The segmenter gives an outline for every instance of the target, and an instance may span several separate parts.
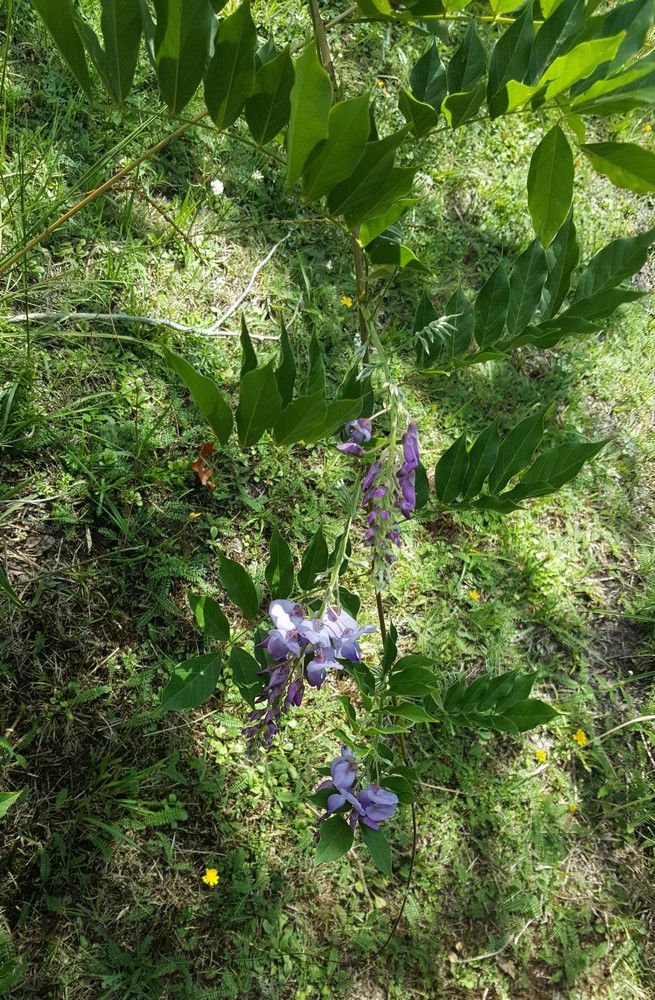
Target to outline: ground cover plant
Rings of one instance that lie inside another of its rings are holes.
[[[3,919],[0,988],[14,996],[648,996],[652,959],[649,876],[652,856],[652,338],[648,299],[655,159],[650,147],[653,62],[647,47],[654,6],[639,0],[612,9],[576,3],[495,6],[363,3],[353,8],[216,6],[204,1],[71,3],[11,3],[4,15],[2,447],[3,601]]]

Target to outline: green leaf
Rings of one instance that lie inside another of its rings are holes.
[[[634,237],[627,237],[616,239],[600,250],[591,260],[582,273],[573,298],[574,305],[584,299],[614,288],[640,270],[647,260],[649,248],[655,241],[655,228]]]
[[[388,182],[392,173],[396,148],[409,131],[407,127],[383,139],[367,143],[365,154],[350,176],[331,191],[328,197],[329,210],[334,215],[342,214],[348,218],[362,221],[373,214],[380,188]],[[388,208],[397,198],[387,204]]]
[[[497,421],[493,421],[477,437],[468,454],[468,468],[462,494],[464,500],[468,500],[478,495],[496,462],[500,440],[500,435]]]
[[[265,571],[265,576],[271,595],[274,599],[286,598],[292,593],[294,585],[294,566],[293,557],[289,546],[276,528],[274,528],[269,546],[269,559]]]
[[[336,861],[350,850],[354,837],[349,825],[339,816],[334,815],[323,823],[320,829],[320,836],[315,852],[315,862],[318,864]]]
[[[195,616],[199,626],[209,638],[215,639],[221,642],[228,642],[230,635],[230,626],[229,621],[216,601],[209,596],[204,596],[189,594],[189,601],[190,606]]]
[[[323,394],[319,392],[308,396],[301,396],[282,411],[274,427],[274,436],[277,444],[286,445],[309,439],[322,430],[326,422],[327,409]]]
[[[589,26],[590,32],[594,38],[603,38],[621,32],[624,36],[614,57],[600,64],[596,70],[573,88],[573,93],[577,94],[589,88],[597,81],[614,73],[637,54],[643,45],[655,17],[655,8],[652,0],[634,0],[631,2],[617,6],[610,10],[603,16],[592,18]]]
[[[507,96],[504,87],[511,80],[522,81],[527,72],[534,39],[533,14],[533,2],[529,0],[522,12],[498,40],[491,54],[487,82],[487,101],[491,118],[496,118],[507,109]]]
[[[245,0],[234,12],[220,23],[215,43],[214,53],[209,64],[205,81],[205,100],[211,117],[218,129],[225,129],[236,121],[253,89],[255,74],[256,29],[251,16],[250,0]]]
[[[426,103],[420,101],[406,90],[401,90],[399,94],[398,107],[417,137],[424,136],[439,123],[440,112]]]
[[[138,57],[142,27],[141,0],[102,0],[101,30],[104,42],[107,79],[117,103],[121,106],[132,85]]]
[[[386,837],[385,832],[381,829],[374,830],[364,824],[361,824],[362,839],[373,861],[379,870],[385,875],[390,878],[392,875],[392,860],[391,849]]]
[[[427,712],[423,706],[412,702],[403,702],[395,706],[387,708],[387,714],[397,717],[404,718],[414,723],[430,723],[435,721],[433,717]]]
[[[535,239],[514,263],[509,282],[510,292],[507,316],[507,329],[511,335],[517,335],[531,322],[538,307],[548,272],[546,255],[539,239]]]
[[[223,553],[219,553],[220,569],[220,578],[230,600],[240,608],[246,618],[252,621],[257,617],[259,606],[259,597],[253,581],[246,570],[237,562],[227,557]]]
[[[577,265],[580,252],[572,212],[568,217],[558,232],[553,242],[546,252],[547,262],[549,271],[544,288],[540,308],[542,319],[546,320],[555,315],[564,301],[569,289],[572,275]]]
[[[7,576],[2,566],[0,566],[0,591],[6,594],[10,601],[18,607],[24,608],[25,606],[18,597],[14,589],[11,585]]]
[[[602,143],[584,144],[580,147],[597,172],[607,177],[617,187],[640,193],[655,192],[655,154],[633,143],[600,142]]]
[[[212,379],[197,372],[193,366],[183,358],[164,348],[164,356],[167,364],[185,383],[194,401],[221,443],[225,443],[228,439],[232,430],[233,420],[231,409],[215,383]]]
[[[532,155],[528,176],[528,204],[535,231],[544,246],[548,247],[569,214],[573,194],[574,168],[573,158],[569,144],[560,126],[556,124],[544,137]]]
[[[536,699],[527,699],[504,710],[503,716],[511,721],[519,732],[525,732],[538,726],[546,724],[560,714],[546,703]]]
[[[439,500],[444,504],[448,505],[454,502],[461,493],[466,481],[468,466],[468,459],[466,434],[464,431],[439,459],[435,471],[435,492]]]
[[[157,18],[155,33],[155,52],[160,93],[165,101],[171,114],[176,114],[184,108],[195,92],[204,76],[215,20],[208,0],[154,0]]]
[[[348,422],[357,418],[362,412],[363,399],[360,397],[356,399],[337,399],[327,405],[325,422],[321,430],[311,437],[306,438],[307,443],[311,444],[329,437],[341,428]]]
[[[303,196],[306,202],[312,202],[326,195],[340,182],[350,176],[354,166],[360,162],[365,153],[369,131],[369,96],[365,96],[338,103],[332,107],[329,114],[327,139],[318,145],[308,159],[303,170]]]
[[[262,65],[256,75],[252,94],[248,99],[245,106],[245,117],[252,136],[258,146],[262,146],[274,139],[289,122],[291,107],[291,91],[294,84],[294,69],[288,45],[279,55]]]
[[[398,269],[408,267],[427,272],[428,268],[423,264],[410,248],[403,244],[399,226],[392,226],[378,237],[366,247],[366,252],[371,262],[379,267]]]
[[[532,49],[526,80],[534,84],[543,74],[548,66],[559,56],[569,49],[583,32],[585,25],[585,0],[563,0],[552,14],[546,15],[546,19],[538,29]]]
[[[303,591],[311,590],[318,576],[327,570],[329,555],[326,540],[320,527],[314,535],[302,558],[301,568],[298,574],[298,583]]]
[[[476,87],[468,91],[449,94],[442,103],[442,111],[449,125],[454,129],[468,121],[476,114],[483,102],[486,89],[486,81],[482,79]]]
[[[547,484],[552,488],[549,492],[554,492],[575,478],[584,464],[596,455],[607,443],[608,438],[597,442],[585,441],[577,441],[556,446],[546,450],[540,454],[521,479],[519,486],[527,497],[525,490],[532,484]]]
[[[23,792],[20,790],[16,792],[0,792],[0,819],[4,818],[7,814],[12,805],[16,802]]]
[[[273,427],[280,415],[282,404],[275,376],[275,362],[271,361],[266,365],[247,372],[241,379],[239,401],[236,413],[237,426],[240,444],[244,448],[254,445],[261,437],[265,431]]]
[[[214,653],[192,657],[177,666],[163,692],[160,707],[162,711],[181,711],[199,706],[211,697],[216,685],[220,668],[220,658]]]
[[[292,401],[297,371],[294,357],[285,323],[282,321],[280,336],[280,363],[275,373],[278,390],[282,399],[283,406],[288,406]]]
[[[359,596],[340,586],[338,594],[340,606],[349,614],[354,618],[356,618],[361,605],[361,601]]]
[[[390,690],[393,694],[419,698],[430,694],[434,688],[439,686],[438,677],[430,670],[423,667],[411,667],[407,669],[393,672],[390,678],[389,685]]]
[[[455,51],[447,67],[447,86],[449,94],[459,94],[472,90],[486,74],[486,54],[473,20],[471,20],[467,30],[458,47]]]
[[[601,64],[614,57],[624,37],[623,32],[612,37],[582,42],[565,54],[558,56],[542,75],[537,86],[539,89],[546,84],[545,99],[550,100],[571,87],[576,82],[588,76]]]
[[[84,48],[76,27],[73,7],[70,0],[31,0],[32,5],[40,16],[51,34],[60,52],[81,88],[90,97],[91,87]]]
[[[516,425],[505,435],[499,447],[496,461],[489,477],[489,488],[492,494],[498,494],[512,478],[527,466],[533,453],[543,438],[545,417],[551,409],[550,405],[538,409]]]
[[[241,379],[248,372],[257,368],[258,362],[246,322],[245,318],[242,314],[241,321],[240,342],[242,350],[242,360],[240,374]]]
[[[261,690],[263,683],[260,665],[254,657],[240,647],[232,646],[229,662],[233,681],[245,701],[251,708],[255,708],[255,696]]]
[[[325,376],[325,366],[322,351],[314,331],[311,337],[309,347],[309,372],[303,390],[306,395],[311,395],[316,393],[320,393],[324,394],[326,381]]]
[[[365,247],[397,222],[406,211],[419,203],[420,199],[416,198],[401,198],[388,207],[382,209],[380,213],[367,216],[366,221],[361,224],[359,232],[359,242]]]
[[[433,39],[430,47],[414,64],[409,75],[411,94],[418,101],[429,106],[438,111],[444,98],[447,93],[446,72],[437,50],[436,44]]]
[[[291,93],[291,110],[287,140],[287,187],[292,187],[299,178],[304,166],[313,150],[320,141],[327,138],[330,107],[332,103],[332,87],[329,76],[320,62],[314,42],[310,42],[302,51],[294,65],[295,80]]]
[[[509,283],[504,265],[500,262],[483,285],[479,292],[474,305],[475,329],[475,339],[481,348],[492,347],[501,336],[504,329],[507,315],[509,299]]]

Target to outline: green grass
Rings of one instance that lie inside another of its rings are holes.
[[[410,527],[387,605],[407,650],[431,651],[444,672],[538,668],[540,693],[557,703],[563,716],[531,737],[487,740],[443,733],[411,739],[410,752],[422,779],[416,870],[403,922],[386,951],[377,957],[401,904],[410,856],[411,824],[406,814],[393,823],[395,879],[388,883],[359,852],[330,868],[313,866],[314,811],[305,799],[336,747],[331,735],[348,682],[332,683],[292,718],[269,757],[250,763],[240,735],[245,709],[226,674],[208,705],[186,716],[150,717],[174,664],[203,648],[185,598],[191,589],[221,595],[215,553],[219,545],[262,578],[269,527],[276,524],[298,552],[319,523],[334,534],[343,459],[330,447],[286,451],[265,440],[244,456],[233,441],[213,458],[215,490],[203,489],[189,467],[208,431],[154,347],[172,345],[234,393],[240,358],[234,341],[176,334],[162,328],[0,324],[0,540],[10,578],[26,611],[0,597],[0,787],[25,791],[3,823],[0,857],[0,981],[15,952],[23,970],[11,998],[270,998],[571,997],[646,998],[653,995],[653,723],[633,725],[580,752],[571,738],[578,726],[596,736],[629,719],[653,713],[655,574],[653,523],[653,324],[650,302],[625,308],[602,334],[554,352],[523,351],[510,365],[490,364],[445,379],[416,373],[408,345],[413,309],[425,279],[403,275],[380,299],[379,320],[396,351],[393,370],[419,423],[427,467],[466,425],[474,431],[497,412],[507,427],[537,401],[558,401],[549,432],[555,439],[572,427],[611,442],[570,488],[506,519],[448,515],[428,508]],[[146,164],[129,185],[94,203],[30,254],[1,287],[1,312],[119,310],[207,324],[234,300],[272,244],[290,232],[243,305],[252,332],[270,334],[284,314],[300,359],[316,331],[335,382],[349,365],[357,319],[339,300],[354,293],[348,244],[339,233],[329,234],[284,186],[279,164],[210,129],[196,128]],[[80,99],[24,2],[10,48],[3,136],[2,252],[47,223],[78,194],[168,130],[163,113],[152,120],[153,93],[145,60],[125,114]],[[436,273],[429,290],[442,305],[457,281],[475,291],[500,255],[513,256],[530,238],[524,179],[543,122],[518,116],[512,122],[441,134],[426,143],[422,202],[408,221],[407,238]],[[648,201],[620,196],[579,164],[575,212],[587,258],[607,239],[649,226]],[[344,30],[342,46],[358,79],[383,78],[376,97],[383,122],[395,121],[396,81],[404,79],[398,34],[360,27]],[[347,583],[364,597],[363,621],[375,620],[364,549],[357,546]],[[270,22],[280,38],[300,33],[301,9],[269,6]],[[216,890],[200,881],[207,865],[221,872]],[[648,139],[643,120],[631,118],[624,131]],[[139,133],[99,166],[102,156],[139,128]],[[226,190],[218,199],[208,184],[218,176]],[[539,771],[536,749],[548,750],[548,767]],[[651,288],[651,269],[638,279]]]

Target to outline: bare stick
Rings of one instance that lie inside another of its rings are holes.
[[[289,232],[279,241],[275,244],[261,261],[256,265],[244,290],[223,314],[210,326],[206,332],[212,334],[229,318],[234,314],[251,290],[258,275],[261,271],[271,259],[281,244],[287,240],[291,234]]]
[[[61,322],[71,320],[114,324],[115,323],[126,323],[132,325],[142,325],[154,327],[163,327],[181,332],[213,337],[239,337],[237,331],[183,324],[163,317],[139,316],[119,312],[109,313],[75,312],[32,312],[28,314],[16,314],[1,318],[3,323],[16,324],[28,322],[46,322],[51,321]],[[251,334],[251,339],[261,341],[276,341],[280,339],[275,335]]]

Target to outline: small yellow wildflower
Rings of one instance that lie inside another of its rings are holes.
[[[214,887],[218,884],[219,880],[219,875],[217,869],[207,868],[205,874],[202,878],[202,881],[209,886]]]
[[[378,87],[382,88],[385,86],[385,82],[383,80],[378,78],[376,82]]]
[[[548,759],[548,752],[544,749],[537,749],[534,755],[537,762],[541,764],[545,763]]]
[[[353,300],[351,296],[347,295],[341,295],[341,304],[348,308],[353,308]]]
[[[646,123],[643,128],[644,132],[652,132],[653,128],[652,124],[648,123]]]
[[[578,729],[573,735],[573,739],[581,748],[587,745],[589,741],[587,734],[582,729]]]
[[[569,804],[568,808],[568,812],[571,814],[575,814],[578,810],[578,806],[576,802],[573,802]]]
[[[477,589],[473,588],[469,590],[469,598],[474,601],[481,601],[481,593]]]

